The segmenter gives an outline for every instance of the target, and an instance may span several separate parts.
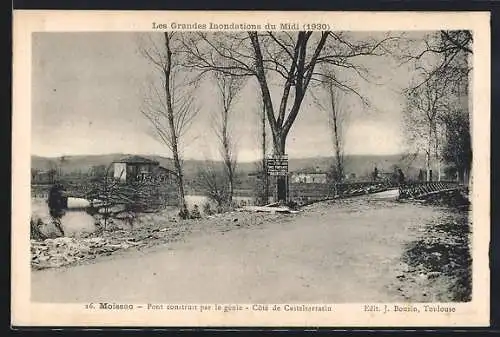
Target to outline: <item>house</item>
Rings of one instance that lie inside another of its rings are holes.
[[[318,168],[314,170],[307,169],[302,171],[292,173],[291,178],[291,182],[294,183],[309,183],[326,184],[327,182],[327,173],[322,171]]]
[[[152,173],[154,177],[156,177],[155,181],[160,182],[166,182],[170,184],[172,184],[176,183],[177,179],[176,174],[172,171],[162,166],[158,165],[158,166],[154,167]]]
[[[44,171],[32,170],[31,175],[31,183],[34,184],[53,184],[55,181],[57,173],[56,170],[50,170]]]
[[[123,182],[141,181],[155,179],[155,181],[161,181],[172,180],[173,172],[166,168],[160,166],[158,161],[134,155],[135,156],[129,156],[113,162],[113,177]]]

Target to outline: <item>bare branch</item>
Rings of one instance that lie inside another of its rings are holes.
[[[214,123],[213,128],[214,132],[220,143],[220,152],[224,165],[225,175],[227,182],[227,202],[231,205],[233,195],[236,164],[236,155],[234,137],[230,129],[231,123],[232,108],[236,98],[244,83],[243,78],[223,74],[215,71],[214,78],[219,92],[221,104],[217,112],[213,114],[213,119]]]
[[[181,59],[183,55],[179,49],[181,35],[174,32],[164,32],[163,37],[163,43],[161,47],[151,40],[148,48],[143,48],[143,55],[154,64],[157,70],[158,80],[151,83],[149,90],[145,98],[141,112],[149,121],[155,130],[159,139],[172,153],[178,185],[179,207],[185,206],[184,187],[181,155],[179,149],[180,141],[196,115],[199,109],[193,105],[196,82],[189,77],[190,72],[183,71]]]

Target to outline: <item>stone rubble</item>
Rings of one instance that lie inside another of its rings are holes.
[[[125,239],[120,241],[107,239],[98,237],[86,238],[80,238],[60,237],[53,239],[46,239],[42,241],[31,240],[31,256],[32,254],[31,264],[33,269],[41,269],[58,267],[71,264],[81,260],[93,259],[98,255],[108,255],[117,250],[129,248],[133,246],[141,245],[141,242],[132,242]]]

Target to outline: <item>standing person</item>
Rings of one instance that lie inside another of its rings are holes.
[[[376,166],[375,167],[372,173],[372,179],[373,181],[377,181],[378,179],[378,170]]]
[[[407,194],[404,187],[405,179],[405,177],[400,167],[397,170],[397,177],[399,192],[399,198],[400,198]]]
[[[398,172],[398,181],[399,185],[400,185],[404,184],[405,180],[405,177],[401,169],[399,167]]]
[[[56,182],[51,188],[49,192],[48,201],[49,211],[52,218],[53,222],[56,227],[61,233],[64,237],[64,231],[62,227],[61,219],[67,206],[66,200],[64,194],[64,189],[62,185]]]
[[[424,173],[422,169],[419,170],[418,179],[420,181],[424,181]]]

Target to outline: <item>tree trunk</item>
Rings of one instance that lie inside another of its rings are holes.
[[[232,205],[234,189],[234,176],[232,168],[228,171],[228,193],[228,203],[230,207]]]
[[[436,163],[437,175],[437,180],[440,181],[441,181],[441,162],[439,154],[439,142],[438,131],[436,123],[434,123],[433,129],[434,127],[435,145],[435,150],[434,148],[435,154]]]
[[[268,204],[269,200],[269,181],[267,169],[266,164],[266,109],[263,101],[261,122],[262,128],[262,169],[263,191],[263,201],[262,201],[264,205]]]
[[[277,176],[277,194],[278,202],[285,203],[287,202],[288,190],[288,188],[286,176],[279,175],[281,176]],[[281,135],[277,135],[275,145],[275,154],[279,156],[281,156],[285,154],[285,146],[286,140],[285,136]]]
[[[181,208],[185,205],[185,199],[184,182],[182,168],[178,154],[176,146],[174,152],[173,150],[174,156],[173,154],[174,160],[174,164],[176,171],[177,175],[178,193],[178,203]]]
[[[428,183],[431,179],[431,162],[432,142],[432,125],[429,125],[429,131],[427,143],[426,160],[426,181],[428,181]]]
[[[274,154],[280,156],[285,154],[286,132],[286,128],[277,126],[275,121],[273,120],[272,109],[272,104],[269,93],[267,88],[267,84],[263,83],[261,85],[264,106],[266,110],[266,114],[268,118],[271,128],[273,139],[274,150]],[[287,185],[285,176],[277,176],[276,182],[277,194],[277,201],[284,203],[287,201]],[[259,78],[259,83],[263,79]]]
[[[426,180],[427,182],[430,181],[431,168],[430,167],[430,154],[428,151],[426,154]]]
[[[183,174],[178,149],[178,136],[175,131],[174,112],[173,110],[170,83],[172,60],[171,58],[172,54],[170,47],[170,39],[167,32],[164,32],[166,52],[166,63],[164,68],[165,82],[164,86],[165,90],[167,107],[167,117],[171,134],[171,141],[174,164],[177,176],[178,190],[178,205],[181,209],[185,204],[185,198]]]
[[[327,40],[328,34],[323,32],[321,38],[316,47],[307,65],[306,63],[306,52],[308,40],[312,32],[299,32],[296,45],[292,57],[292,63],[288,71],[288,76],[285,84],[277,120],[275,117],[271,96],[266,77],[263,57],[257,32],[248,32],[255,55],[256,76],[260,86],[263,101],[272,133],[275,151],[276,156],[285,154],[285,142],[287,135],[297,116],[303,99],[312,76],[317,59]],[[283,176],[278,176],[277,182],[278,202],[287,202],[287,179]],[[293,105],[289,112],[288,116],[285,121],[285,112],[289,96],[290,89],[293,85],[295,92]]]
[[[287,189],[286,176],[278,176],[277,181],[277,194],[278,202],[282,203],[286,203],[287,199]]]
[[[227,172],[228,184],[228,195],[227,202],[230,207],[233,201],[234,187],[234,175],[236,162],[234,160],[234,154],[232,151],[232,144],[231,139],[228,128],[229,118],[229,113],[230,103],[226,103],[224,107],[223,115],[222,128],[222,140],[224,152],[224,159],[226,167]]]
[[[331,114],[333,130],[334,143],[336,159],[336,164],[338,180],[342,180],[344,172],[343,169],[343,160],[341,152],[340,138],[339,131],[339,123],[336,104],[334,95],[335,95],[332,83],[330,81],[329,86],[329,93],[330,97],[331,109],[332,109]]]
[[[231,148],[229,136],[228,131],[228,107],[224,107],[223,117],[222,122],[222,130],[221,130],[224,164],[226,167],[226,171],[228,182],[228,196],[227,201],[228,205],[232,205],[233,193],[233,185],[234,171],[233,162],[231,156]]]

